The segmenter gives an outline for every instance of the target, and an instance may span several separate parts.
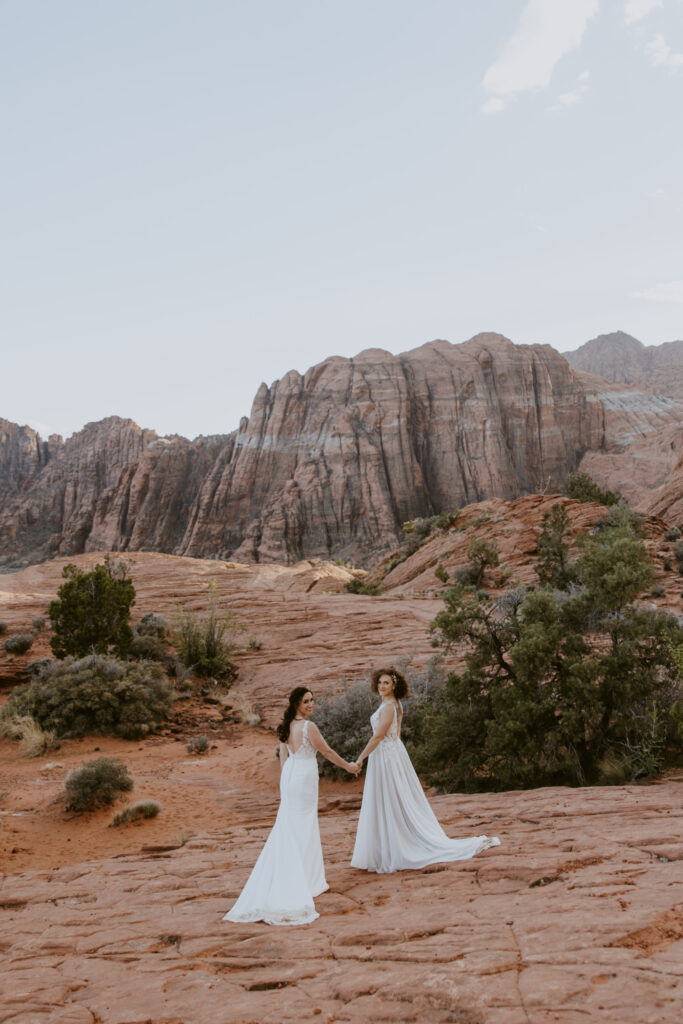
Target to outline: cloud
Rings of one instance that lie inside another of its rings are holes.
[[[549,84],[556,65],[563,56],[579,45],[588,24],[599,10],[599,0],[527,0],[515,30],[504,46],[496,61],[488,68],[483,80],[483,87],[487,97],[481,108],[484,113],[498,113],[508,104],[525,92],[535,92],[546,88]]]
[[[664,38],[662,34],[657,34],[645,47],[645,51],[654,66],[663,66],[668,68],[674,70],[683,64],[683,53],[673,53],[669,45]]]
[[[560,94],[556,102],[548,107],[548,111],[555,112],[575,105],[579,103],[588,89],[588,84],[590,77],[589,71],[584,71],[578,76],[575,88],[573,90]]]
[[[662,0],[628,0],[625,6],[625,21],[627,25],[636,23],[651,14],[654,10],[663,6]]]
[[[683,304],[683,280],[679,280],[666,283],[659,283],[652,287],[641,292],[635,293],[634,298],[650,300],[658,302]]]

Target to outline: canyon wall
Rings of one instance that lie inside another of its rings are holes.
[[[491,497],[513,498],[534,491],[559,489],[586,452],[616,452],[653,432],[680,422],[681,407],[673,400],[586,375],[549,346],[516,346],[498,334],[482,334],[459,346],[439,340],[398,356],[373,348],[352,359],[331,357],[302,375],[294,371],[257,393],[251,414],[233,434],[192,440],[160,436],[116,417],[87,426],[64,443],[59,437],[43,443],[33,431],[6,423],[0,439],[0,562],[6,569],[49,557],[98,550],[149,550],[241,561],[292,561],[315,556],[370,560],[394,546],[402,521]]]

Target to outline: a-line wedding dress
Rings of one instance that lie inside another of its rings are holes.
[[[313,901],[315,897],[329,888],[325,878],[318,820],[318,770],[316,753],[308,737],[308,721],[303,726],[301,743],[295,751],[287,744],[289,754],[281,771],[280,786],[281,800],[275,824],[237,901],[223,919],[233,922],[263,921],[275,925],[299,925],[309,923],[318,917]]]
[[[400,737],[399,706],[395,704],[393,721],[387,733],[369,757],[355,844],[351,866],[381,873],[423,868],[435,863],[469,859],[483,850],[500,844],[499,838],[484,835],[452,840],[443,831],[423,791],[407,751]],[[378,727],[381,705],[370,718],[374,734]]]

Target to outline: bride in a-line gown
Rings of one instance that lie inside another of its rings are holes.
[[[426,797],[400,736],[402,709],[399,698],[408,695],[408,685],[403,675],[393,668],[376,672],[372,675],[372,689],[382,697],[382,703],[370,718],[374,734],[355,763],[360,765],[365,758],[369,758],[355,845],[351,864],[355,867],[377,872],[392,872],[407,869],[419,869],[435,863],[469,859],[487,848],[499,845],[499,838],[484,835],[453,840],[444,833]]]
[[[281,800],[275,824],[238,899],[222,920],[234,922],[262,921],[277,925],[297,925],[309,923],[318,917],[314,904],[314,897],[327,890],[318,822],[318,771],[316,750],[337,765],[356,775],[359,767],[344,760],[326,743],[315,724],[308,721],[314,705],[313,695],[304,687],[298,687],[290,693],[289,704],[279,728],[281,769],[280,786]]]

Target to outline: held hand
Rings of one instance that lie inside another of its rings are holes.
[[[355,762],[347,762],[346,770],[351,774],[357,776],[362,768]]]

